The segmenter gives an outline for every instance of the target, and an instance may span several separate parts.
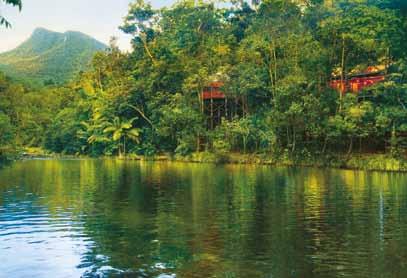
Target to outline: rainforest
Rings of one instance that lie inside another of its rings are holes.
[[[154,8],[147,2],[137,0],[131,4],[120,28],[123,32],[132,36],[132,51],[121,51],[113,38],[107,47],[81,35],[63,57],[47,55],[42,59],[32,59],[48,44],[62,41],[61,37],[46,30],[38,29],[30,42],[17,52],[0,54],[0,140],[0,164],[37,152],[43,154],[85,156],[117,156],[136,159],[144,158],[218,162],[261,162],[273,164],[327,166],[387,170],[407,170],[407,8],[404,1],[380,0],[302,0],[224,1],[179,1],[170,7]],[[10,25],[6,18],[0,17],[4,29]],[[5,4],[20,5],[21,1],[5,0]],[[82,63],[91,54],[85,68]],[[79,43],[80,39],[86,39],[88,43]],[[58,66],[65,67],[56,73]]]

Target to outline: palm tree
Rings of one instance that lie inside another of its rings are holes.
[[[122,157],[122,153],[125,157],[126,153],[126,141],[131,140],[137,143],[139,143],[140,130],[137,128],[133,128],[133,122],[138,118],[134,118],[127,121],[122,121],[119,117],[115,117],[113,122],[105,122],[106,127],[103,131],[103,133],[112,134],[112,141],[119,141],[119,156]],[[123,152],[121,151],[123,146]]]
[[[84,121],[80,123],[82,128],[77,132],[77,137],[80,139],[88,140],[87,141],[90,145],[92,150],[93,150],[95,143],[103,143],[110,142],[110,140],[103,132],[103,127],[101,123],[97,123],[97,121],[93,121],[87,122]],[[85,145],[82,147],[82,151],[86,151],[84,150],[89,146]]]

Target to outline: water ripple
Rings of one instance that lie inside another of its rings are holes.
[[[254,167],[120,162],[111,160],[82,160],[78,161],[30,161],[0,170],[0,276],[15,277],[152,277],[164,278],[185,277],[324,277],[407,277],[407,217],[407,176],[350,171],[303,169],[273,169],[266,167]]]

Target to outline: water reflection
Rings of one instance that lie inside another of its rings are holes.
[[[113,160],[75,160],[69,161],[31,161],[21,162],[0,171],[0,271],[6,277],[98,277],[115,275],[121,277],[374,277],[405,277],[407,273],[407,220],[404,216],[407,211],[407,175],[350,171],[306,169],[291,169],[232,165],[220,166],[195,164],[126,162]]]

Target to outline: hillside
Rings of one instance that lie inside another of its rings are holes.
[[[52,82],[59,83],[63,83],[69,80],[80,71],[86,69],[95,52],[106,49],[107,46],[89,36],[79,32],[70,31],[63,33],[54,32],[41,28],[37,28],[33,33],[29,39],[13,50],[0,54],[0,69],[15,78],[28,80],[37,83]]]

